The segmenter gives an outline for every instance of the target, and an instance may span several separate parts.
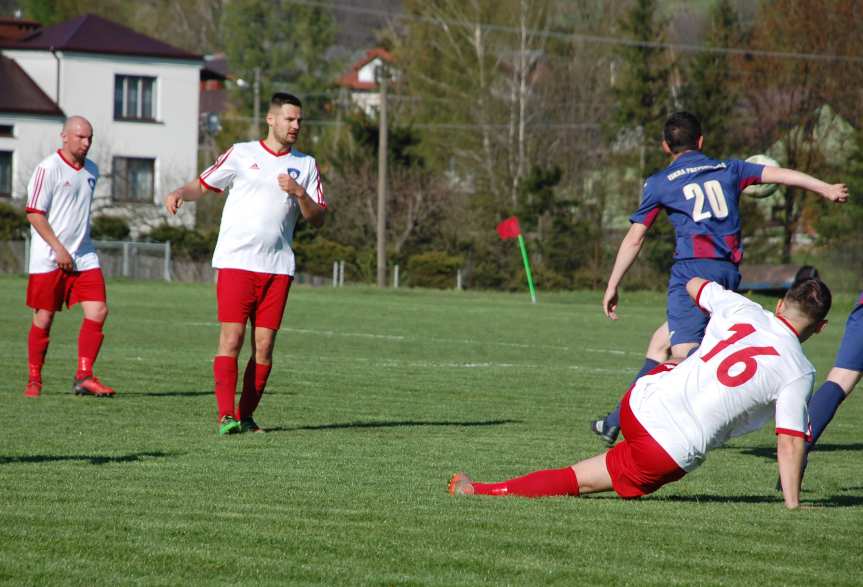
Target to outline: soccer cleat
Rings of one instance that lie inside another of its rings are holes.
[[[33,380],[29,380],[24,393],[25,397],[40,397],[41,393],[42,383],[41,381]]]
[[[258,425],[252,417],[247,417],[240,420],[241,432],[260,433],[265,433],[265,430]]]
[[[236,434],[242,432],[241,422],[239,422],[233,417],[229,415],[224,415],[219,422],[219,434],[223,436],[230,434]]]
[[[591,431],[599,436],[610,446],[615,443],[620,432],[620,427],[606,424],[605,419],[598,419],[591,422]]]
[[[449,494],[453,496],[475,495],[472,479],[465,472],[459,472],[454,474],[449,482],[448,489]]]
[[[113,397],[115,393],[114,389],[102,384],[100,380],[95,376],[87,376],[73,381],[73,392],[75,395],[101,397]]]

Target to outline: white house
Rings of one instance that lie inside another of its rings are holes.
[[[346,73],[338,80],[338,84],[349,92],[351,101],[355,104],[367,115],[371,116],[376,114],[380,106],[379,80],[380,76],[380,68],[394,63],[394,56],[384,48],[375,48],[369,50],[353,64],[350,71]],[[390,77],[397,77],[394,71],[389,71]]]
[[[0,197],[24,198],[29,178],[38,162],[60,146],[59,134],[64,117],[78,114],[90,119],[94,128],[94,142],[89,155],[99,166],[103,177],[97,185],[94,213],[126,217],[135,236],[168,220],[160,205],[163,195],[196,175],[197,163],[200,77],[202,58],[94,15],[85,15],[50,27],[37,29],[17,38],[0,38]],[[194,206],[186,206],[174,222],[194,227]]]

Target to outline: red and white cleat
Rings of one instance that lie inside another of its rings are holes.
[[[75,395],[88,395],[98,397],[113,397],[115,393],[114,389],[102,384],[96,376],[88,376],[81,379],[75,379],[73,383],[73,391]]]
[[[453,496],[473,495],[475,493],[472,480],[465,472],[459,472],[454,474],[449,483],[448,488],[449,493]]]
[[[41,393],[42,385],[42,381],[33,380],[29,380],[26,387],[24,395],[26,397],[40,397]]]

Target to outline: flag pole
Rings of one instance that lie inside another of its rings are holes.
[[[532,303],[536,304],[536,294],[531,271],[524,238],[522,234],[518,234],[518,241],[523,260],[527,278],[531,297]]]

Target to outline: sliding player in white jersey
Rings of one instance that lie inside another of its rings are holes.
[[[831,292],[821,280],[811,279],[795,284],[777,305],[775,315],[763,310],[758,304],[701,278],[692,278],[687,284],[688,294],[711,316],[700,349],[678,365],[663,364],[652,373],[639,379],[622,399],[621,422],[625,440],[604,453],[565,468],[539,471],[501,483],[476,483],[460,472],[451,479],[449,489],[453,495],[517,495],[529,497],[583,494],[613,490],[624,499],[641,497],[699,467],[709,450],[723,444],[728,438],[757,430],[773,415],[777,437],[777,458],[786,506],[791,509],[798,507],[805,439],[810,431],[806,404],[812,390],[815,369],[802,352],[801,343],[822,329],[831,304]]]
[[[27,218],[31,225],[31,239],[26,304],[33,309],[33,318],[28,338],[28,355],[29,377],[24,396],[39,397],[42,389],[42,370],[49,343],[49,336],[55,313],[65,304],[68,308],[80,302],[84,315],[78,339],[78,367],[73,382],[73,392],[79,395],[114,396],[114,390],[103,384],[92,373],[104,337],[102,331],[108,313],[105,284],[96,250],[90,238],[90,220],[92,199],[99,173],[97,166],[86,157],[92,143],[93,131],[91,124],[82,116],[72,116],[65,121],[61,134],[62,147],[38,165],[28,185]]]
[[[301,130],[302,108],[300,100],[290,94],[278,93],[272,97],[266,119],[269,129],[267,139],[235,144],[196,179],[168,195],[165,201],[168,212],[174,214],[184,201],[197,200],[208,191],[221,192],[231,186],[223,211],[218,240],[213,257],[213,267],[218,268],[217,301],[221,330],[217,353],[213,365],[220,435],[247,431],[262,432],[252,416],[259,402],[271,370],[274,340],[281,323],[295,269],[294,255],[291,248],[295,226],[300,216],[316,227],[322,226],[327,205],[315,159],[292,148]],[[247,321],[251,322],[253,333],[251,337],[252,354],[245,370],[240,404],[235,408],[239,353],[242,347]]]

